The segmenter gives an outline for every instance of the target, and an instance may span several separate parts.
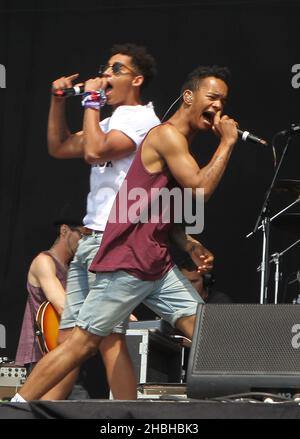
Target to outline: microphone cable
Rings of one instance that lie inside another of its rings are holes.
[[[163,122],[165,118],[170,111],[173,107],[180,99],[181,97],[182,99],[183,94],[180,94],[169,107],[163,116],[161,120],[161,122]]]

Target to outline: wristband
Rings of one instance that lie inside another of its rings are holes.
[[[106,98],[105,91],[102,89],[95,91],[88,91],[83,94],[83,97],[81,103],[84,108],[90,108],[98,110],[106,104]]]

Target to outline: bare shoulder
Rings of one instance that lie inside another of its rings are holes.
[[[156,127],[151,131],[150,135],[154,136],[160,139],[161,140],[171,139],[179,137],[184,137],[178,130],[175,126],[168,123],[164,123]]]
[[[149,139],[147,139],[151,144],[156,146],[158,150],[162,149],[166,150],[170,148],[174,149],[175,148],[183,148],[181,147],[187,148],[188,144],[186,137],[174,126],[168,123],[158,126],[149,133]]]
[[[30,269],[31,274],[38,276],[38,275],[51,273],[56,271],[55,264],[51,256],[44,253],[39,253],[34,259],[31,264]]]

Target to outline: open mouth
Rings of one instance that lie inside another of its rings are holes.
[[[213,125],[214,121],[215,113],[212,111],[204,111],[202,114],[204,121],[211,126]]]
[[[111,92],[113,88],[112,85],[108,84],[108,85],[105,90],[106,95],[109,95]]]

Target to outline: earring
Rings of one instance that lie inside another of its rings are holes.
[[[185,102],[188,104],[192,104],[193,98],[192,94],[188,94],[186,97]]]

